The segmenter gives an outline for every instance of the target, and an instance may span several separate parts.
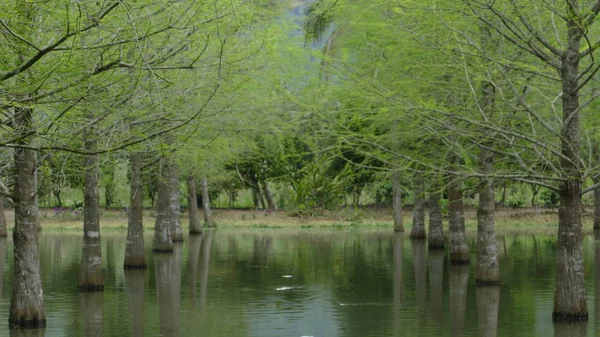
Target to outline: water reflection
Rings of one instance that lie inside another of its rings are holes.
[[[600,229],[594,229],[594,237],[595,241],[594,248],[594,286],[595,294],[594,298],[595,318],[595,323],[596,331],[600,332]]]
[[[481,286],[476,288],[476,299],[477,313],[479,336],[482,337],[497,337],[497,332],[498,318],[500,294],[500,286]]]
[[[196,292],[197,285],[198,265],[200,251],[202,247],[202,236],[198,235],[189,235],[188,260],[188,284],[192,298],[192,301],[195,302],[197,290]]]
[[[211,250],[215,233],[214,234],[214,230],[207,230],[203,236],[202,241],[202,252],[200,270],[200,299],[201,307],[205,306],[208,293],[208,284],[209,268],[211,256]]]
[[[103,336],[103,320],[104,298],[104,292],[83,292],[79,294],[80,302],[80,311],[83,324],[84,336],[89,337],[99,337]]]
[[[444,276],[444,250],[434,249],[436,250],[429,250],[429,275],[430,297],[431,310],[433,314],[433,319],[439,322],[442,319],[444,311],[444,282],[443,284]]]
[[[393,314],[393,327],[396,334],[399,334],[399,330],[402,328],[401,319],[401,311],[403,287],[402,286],[402,264],[404,244],[404,232],[394,232],[393,251],[393,261],[394,265],[393,274]]]
[[[45,337],[46,335],[46,329],[11,329],[10,332],[9,336],[12,337]]]
[[[154,255],[154,262],[157,300],[159,308],[160,331],[162,336],[167,337],[179,337],[181,290],[181,267],[182,245],[177,243],[173,245],[173,253],[166,254],[162,253]]]
[[[583,337],[587,336],[587,322],[567,322],[563,323],[554,323],[554,337]]]
[[[426,280],[427,276],[426,273],[427,269],[426,262],[426,240],[410,240],[412,251],[413,266],[415,277],[416,301],[418,312],[418,319],[423,323],[426,303]]]
[[[131,336],[138,337],[144,337],[144,305],[145,283],[146,269],[125,269],[124,274],[125,282],[131,326]]]
[[[2,298],[3,294],[3,289],[4,283],[3,285],[4,277],[4,269],[6,257],[6,252],[8,248],[7,245],[7,238],[5,237],[0,237],[0,298]]]
[[[451,326],[451,337],[464,336],[465,316],[466,308],[467,290],[469,274],[469,265],[451,265],[449,272],[449,306]]]

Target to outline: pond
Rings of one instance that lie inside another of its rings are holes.
[[[590,319],[587,323],[553,325],[551,318],[554,285],[555,239],[545,236],[500,236],[498,240],[502,278],[501,287],[474,287],[474,262],[469,266],[452,266],[444,251],[428,251],[425,242],[411,242],[406,235],[388,232],[252,231],[210,231],[202,237],[186,237],[173,254],[152,254],[150,250],[151,237],[146,237],[148,270],[123,271],[122,265],[125,249],[125,235],[105,234],[102,239],[105,292],[81,293],[77,290],[83,244],[82,235],[44,233],[41,237],[41,265],[48,327],[42,331],[10,332],[12,336],[205,336],[292,336],[336,337],[396,336],[594,336],[600,325],[600,266],[600,247],[596,246],[593,234],[585,236],[584,247],[586,281]],[[1,240],[0,265],[0,336],[9,336],[8,319],[12,273],[12,243],[10,238]]]

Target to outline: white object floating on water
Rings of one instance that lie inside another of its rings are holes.
[[[293,275],[282,275],[282,278],[293,278]],[[302,337],[304,337],[303,335]]]
[[[296,287],[284,286],[282,287],[276,288],[277,291],[282,291],[294,289]]]

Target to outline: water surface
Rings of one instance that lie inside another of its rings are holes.
[[[173,254],[151,254],[150,237],[146,239],[148,270],[123,271],[122,265],[125,249],[125,235],[105,234],[101,244],[106,291],[97,293],[80,293],[77,289],[83,245],[82,235],[59,234],[41,234],[41,264],[48,328],[32,333],[36,336],[204,336],[294,336],[359,337],[376,336],[595,336],[600,327],[600,275],[600,253],[592,235],[584,238],[586,281],[590,319],[588,323],[553,325],[551,319],[554,283],[555,239],[544,236],[503,236],[498,241],[503,286],[478,288],[474,284],[474,266],[452,266],[445,251],[428,251],[425,242],[411,242],[407,235],[383,232],[260,231],[213,231],[202,237],[186,237],[185,242],[177,245]],[[7,320],[12,280],[12,241],[0,239],[0,268],[0,336],[9,336]],[[13,331],[9,335],[22,336],[21,332]]]

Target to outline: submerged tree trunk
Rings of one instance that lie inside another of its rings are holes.
[[[560,190],[559,223],[557,245],[557,260],[553,320],[582,320],[588,318],[584,277],[582,242],[582,214],[581,191],[582,179],[580,167],[580,154],[579,85],[578,81],[579,75],[580,43],[583,33],[580,21],[578,0],[567,1],[567,36],[568,46],[562,58],[561,76],[563,93],[562,97],[563,115],[563,124],[561,130],[561,163],[562,175],[567,180],[561,183]]]
[[[4,202],[4,198],[0,197],[0,237],[8,237],[7,222],[5,214]]]
[[[478,287],[476,290],[476,301],[477,313],[479,336],[484,337],[496,337],[497,335],[498,315],[499,311],[500,287]]]
[[[394,227],[394,231],[401,232],[405,231],[404,230],[402,208],[401,190],[400,181],[400,176],[399,172],[394,172],[392,175],[393,202]]]
[[[479,198],[479,202],[477,212],[477,220],[478,224],[477,231],[477,250],[476,273],[476,283],[482,285],[490,285],[499,284],[500,280],[500,275],[498,259],[496,234],[494,226],[495,220],[494,180],[490,176],[493,172],[493,154],[482,148],[480,155],[481,172],[486,176],[480,181]]]
[[[423,182],[421,176],[417,176],[415,180],[415,193],[413,213],[413,222],[410,235],[410,239],[426,239],[425,224],[425,207],[423,191]]]
[[[157,208],[157,215],[154,229],[153,252],[172,252],[173,250],[172,231],[170,211],[170,195],[171,189],[169,185],[169,164],[167,158],[162,157],[160,161],[158,185]]]
[[[429,201],[429,230],[428,245],[429,249],[444,249],[444,244],[443,221],[440,203],[441,198],[441,194],[436,185],[430,194]]]
[[[84,242],[83,244],[79,285],[78,289],[83,292],[103,291],[104,287],[104,279],[102,267],[101,244],[100,238],[84,237]]]
[[[267,200],[268,208],[273,211],[277,211],[277,205],[270,189],[267,181],[263,181],[262,183],[262,187],[264,195]]]
[[[142,194],[143,192],[142,171],[143,157],[141,153],[137,152],[130,155],[130,206],[128,212],[128,227],[124,265],[124,269],[146,268],[143,220]]]
[[[36,180],[37,156],[36,151],[25,148],[14,148],[14,193],[13,198],[15,210],[15,227],[13,232],[14,252],[14,274],[9,316],[9,325],[13,327],[33,327],[44,326],[46,322],[44,310],[43,294],[40,275],[40,262],[37,221],[38,212],[35,200],[37,192]],[[17,143],[27,146],[31,144],[27,141],[26,135],[33,133],[32,122],[32,113],[30,109],[22,108],[15,108],[13,121],[16,137],[22,137]]]
[[[202,204],[203,208],[204,222],[205,226],[209,228],[213,228],[214,226],[210,204],[208,185],[207,177],[203,175],[202,180]]]
[[[460,182],[456,180],[456,177],[451,175],[448,190],[448,197],[449,201],[448,208],[450,235],[450,244],[449,248],[450,262],[454,264],[468,264],[470,261],[468,244],[466,239],[464,219],[464,209],[462,197],[462,192],[460,189]]]
[[[181,207],[179,197],[180,192],[179,189],[179,185],[180,181],[179,176],[179,170],[178,166],[174,163],[174,159],[169,166],[169,186],[170,190],[169,195],[169,203],[171,222],[172,237],[172,241],[176,242],[180,242],[184,240],[180,217],[181,213]]]
[[[187,179],[188,205],[189,230],[189,234],[202,234],[202,225],[199,216],[197,201],[197,196],[195,180],[194,175],[190,174]]]

